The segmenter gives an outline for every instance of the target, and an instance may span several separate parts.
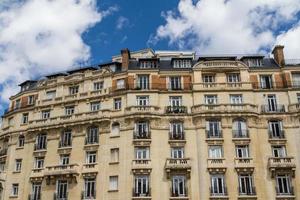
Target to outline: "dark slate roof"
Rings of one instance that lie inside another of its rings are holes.
[[[97,70],[98,68],[99,67],[90,66],[88,67],[82,67],[67,71],[68,74],[78,73],[79,72],[83,72],[89,70]]]
[[[64,72],[56,72],[58,73],[49,74],[45,76],[46,78],[50,79],[55,78],[59,76],[67,76],[68,74]]]
[[[28,84],[32,85],[38,82],[34,80],[27,80],[23,82],[18,85],[19,86],[23,86]]]

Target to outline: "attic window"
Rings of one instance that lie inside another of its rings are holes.
[[[263,59],[261,58],[248,58],[243,61],[250,67],[259,67],[263,65]]]
[[[179,60],[174,60],[173,63],[173,68],[191,68],[191,60],[187,59],[177,59]]]
[[[141,60],[140,63],[140,68],[142,69],[153,68],[157,68],[157,60]]]

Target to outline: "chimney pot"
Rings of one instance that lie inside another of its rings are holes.
[[[127,71],[129,66],[130,54],[130,52],[128,48],[124,49],[121,50],[122,62],[122,71]]]

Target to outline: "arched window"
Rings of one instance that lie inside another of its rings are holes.
[[[20,135],[18,139],[18,147],[23,147],[25,143],[25,136],[24,135]]]
[[[117,136],[120,135],[120,124],[118,122],[114,122],[112,125],[111,129],[111,133],[113,136]]]
[[[248,137],[248,131],[246,121],[243,119],[235,119],[233,122],[233,126],[232,128],[233,132],[233,136],[237,138],[241,138],[241,137],[243,138]]]
[[[99,140],[99,128],[96,126],[92,126],[87,129],[87,134],[85,142],[85,144],[98,144]]]

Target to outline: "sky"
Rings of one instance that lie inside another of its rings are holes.
[[[119,54],[121,49],[126,48],[133,50],[152,48],[156,50],[193,50],[200,54],[228,54],[261,53],[269,56],[273,47],[279,44],[285,46],[284,50],[286,58],[300,58],[300,0],[163,0],[153,0],[149,1],[143,0],[0,0],[0,114],[8,107],[9,97],[19,92],[18,84],[29,79],[36,79],[46,74],[61,71],[80,66],[87,66],[109,61],[112,55]]]

